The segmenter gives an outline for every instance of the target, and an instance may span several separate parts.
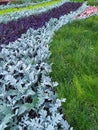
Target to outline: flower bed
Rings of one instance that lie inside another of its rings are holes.
[[[11,12],[9,12],[13,10],[11,9],[5,10],[5,9],[0,11],[0,23],[7,23],[8,21],[12,21],[13,20],[14,21],[18,19],[23,17],[27,17],[33,14],[39,14],[43,12],[45,12],[56,7],[60,7],[58,6],[62,5],[67,1],[69,0],[63,0],[60,2],[61,1],[58,2],[54,1],[49,4],[49,2],[47,5],[47,3],[39,5],[38,3],[36,6],[31,6],[33,5],[29,6],[25,7],[26,8],[21,8],[17,9],[17,7],[15,4],[16,8],[12,9],[15,11]]]
[[[72,10],[73,12],[69,14],[63,13],[59,15],[53,17],[53,14],[51,14],[54,10],[54,15],[58,10],[56,9],[52,10],[50,14],[52,15],[50,20],[44,22],[46,22],[45,26],[41,26],[41,27],[36,29],[30,28],[32,26],[29,26],[27,32],[21,35],[21,37],[16,40],[17,41],[11,42],[7,45],[2,44],[2,49],[0,52],[0,87],[1,85],[0,94],[0,130],[10,129],[21,130],[60,130],[58,129],[66,130],[70,129],[72,130],[66,120],[64,120],[61,108],[61,103],[65,101],[65,99],[59,100],[61,99],[58,99],[56,94],[54,91],[54,87],[56,87],[58,83],[52,81],[49,75],[51,71],[51,65],[47,65],[47,60],[50,56],[51,52],[49,50],[49,43],[50,43],[55,31],[56,31],[65,24],[74,20],[72,19],[85,9],[85,6],[82,5],[77,11],[75,6],[74,6],[75,11]],[[2,38],[5,39],[7,34],[10,38],[11,32],[9,36],[9,29],[11,28],[5,29],[9,26],[13,24],[9,22],[9,23],[5,24],[1,24],[1,26],[0,27],[4,26],[5,28],[0,28],[1,32],[5,31],[6,33],[5,37]],[[16,30],[19,26],[19,24],[17,20],[17,24]],[[12,38],[17,35],[18,35],[16,32],[15,34]],[[14,34],[15,29],[12,30]],[[13,29],[15,27],[15,25],[13,25]],[[20,24],[22,26],[23,23]],[[5,42],[8,43],[9,41]]]
[[[8,24],[0,24],[0,38],[1,36],[0,41],[0,43],[7,44],[10,42],[13,42],[14,41],[22,35],[20,34],[26,33],[26,31],[30,28],[37,29],[43,27],[41,26],[45,26],[45,23],[49,21],[51,18],[55,18],[59,19],[59,17],[65,14],[67,14],[71,12],[72,11],[74,11],[79,8],[82,4],[83,3],[74,3],[66,2],[66,3],[59,7],[53,9],[47,12],[40,14],[36,16],[32,15],[26,18],[22,18],[16,21],[12,21],[7,23]]]
[[[1,10],[5,9],[12,8],[10,9],[15,8],[19,8],[23,7],[21,8],[26,7],[32,5],[30,6],[35,5],[46,3],[45,1],[42,2],[37,3],[31,2],[27,2],[19,4],[13,3],[15,4],[10,3],[12,4],[7,4],[6,6],[2,5],[0,5],[0,9],[3,9]],[[49,0],[49,1],[50,1],[51,0]],[[47,0],[47,2],[48,2],[48,1]],[[54,4],[55,4],[55,3],[54,2]]]

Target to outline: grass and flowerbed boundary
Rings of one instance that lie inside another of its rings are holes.
[[[98,128],[97,122],[98,118],[98,81],[98,61],[97,63],[98,55],[98,16],[93,16],[91,17],[86,19],[76,20],[72,23],[68,23],[67,25],[60,28],[53,38],[53,40],[50,45],[50,49],[52,53],[51,57],[49,59],[49,63],[53,62],[52,70],[51,76],[54,81],[56,80],[59,84],[59,86],[55,89],[59,96],[59,98],[63,98],[66,97],[66,102],[62,104],[64,105],[62,107],[66,118],[69,123],[76,130],[84,130],[84,129],[88,130],[92,129],[93,130],[97,130]]]
[[[1,119],[0,117],[1,124],[0,127],[2,130],[6,128],[10,129],[11,128],[19,129],[19,130],[27,128],[27,129],[42,130],[47,129],[45,130],[50,130],[50,128],[54,130],[62,129],[67,130],[68,130],[70,126],[68,124],[63,118],[63,114],[60,112],[61,104],[64,100],[58,100],[52,87],[57,85],[57,83],[52,83],[49,74],[51,71],[50,67],[46,62],[50,55],[49,48],[48,44],[53,36],[54,32],[58,30],[61,26],[67,23],[72,21],[74,16],[79,14],[80,12],[84,10],[84,6],[82,4],[82,7],[75,11],[70,14],[62,16],[58,19],[51,19],[47,24],[46,22],[46,27],[39,28],[38,30],[29,29],[26,34],[24,34],[17,40],[13,43],[9,43],[9,45],[2,45],[0,65],[1,65],[0,72],[1,70],[1,83],[2,89],[0,92],[1,103],[0,110]]]
[[[84,3],[78,10],[77,10],[69,14],[65,15],[59,17],[59,19],[55,18],[50,19],[49,22],[46,22],[45,26],[42,27],[35,30],[31,28],[28,28],[27,32],[21,35],[22,36],[15,41],[16,42],[11,42],[10,41],[8,45],[2,45],[2,49],[0,53],[0,83],[1,87],[0,94],[0,128],[1,130],[10,129],[16,129],[23,130],[21,129],[34,130],[57,130],[61,129],[65,130],[72,129],[66,120],[64,120],[64,117],[62,113],[61,104],[63,102],[65,102],[65,99],[58,99],[54,89],[58,84],[57,82],[53,82],[50,77],[51,67],[51,65],[47,64],[47,61],[52,53],[49,50],[50,43],[52,39],[55,32],[56,31],[61,27],[66,24],[74,20],[75,17],[85,10],[86,6]]]

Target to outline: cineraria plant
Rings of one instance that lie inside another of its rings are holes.
[[[49,41],[47,37],[49,34],[45,35],[47,36],[42,40],[44,29],[37,31],[31,30],[31,29],[26,32],[28,33],[23,35],[21,39],[19,39],[12,44],[11,42],[8,46],[3,45],[0,54],[0,87],[1,85],[0,94],[0,130],[4,130],[8,129],[13,130],[21,130],[25,129],[30,130],[45,130],[49,130],[50,128],[54,130],[58,129],[58,127],[63,128],[65,129],[65,125],[68,130],[69,126],[68,123],[63,119],[63,115],[59,113],[59,108],[60,110],[62,100],[57,99],[54,90],[53,92],[53,87],[57,85],[57,83],[51,81],[51,77],[50,79],[49,74],[51,71],[51,66],[46,63],[46,61],[50,54],[48,43]]]

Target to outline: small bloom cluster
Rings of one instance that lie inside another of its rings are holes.
[[[76,18],[77,20],[77,18],[80,19],[86,18],[94,15],[98,15],[98,6],[88,6],[85,11],[78,15]]]

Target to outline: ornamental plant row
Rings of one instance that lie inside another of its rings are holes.
[[[66,0],[62,0],[62,1],[53,5],[39,8],[35,9],[30,8],[29,10],[29,6],[26,8],[17,12],[11,12],[0,16],[0,23],[7,23],[9,21],[16,20],[22,17],[27,17],[33,14],[39,14],[43,12],[45,12],[55,7],[58,7],[66,2]],[[0,11],[1,13],[3,10]]]
[[[23,7],[17,8],[19,7],[12,8],[4,9],[0,11],[0,15],[8,14],[14,12],[19,12],[25,10],[29,10],[40,9],[44,8],[48,6],[48,7],[51,6],[49,7],[54,6],[58,3],[58,4],[61,3],[61,0],[57,1],[53,1],[45,3],[38,4],[26,6],[27,7]],[[13,9],[13,10],[12,11],[12,9]]]
[[[31,16],[24,18],[22,18],[16,21],[13,21],[9,22],[6,24],[1,23],[0,26],[0,43],[7,44],[10,42],[12,42],[16,40],[17,40],[17,38],[21,37],[21,34],[26,33],[26,31],[30,28],[32,28],[36,30],[37,29],[43,27],[41,26],[45,26],[45,23],[49,21],[51,18],[55,18],[59,19],[60,17],[61,16],[62,16],[71,12],[71,11],[75,11],[76,10],[80,7],[81,7],[82,3],[75,3],[68,2],[64,3],[62,6],[55,8],[54,8],[51,10],[47,12],[39,14],[40,15],[34,15],[36,16],[32,15]]]
[[[11,8],[11,9],[14,8],[21,8],[31,6],[45,3],[50,2],[51,2],[51,0],[47,0],[47,2],[45,1],[40,2],[36,3],[32,2],[27,2],[25,1],[24,3],[20,4],[10,4],[10,3],[6,5],[0,5],[0,10]],[[65,1],[67,2],[68,0]]]
[[[0,108],[0,130],[5,130],[5,128],[12,130],[51,130],[66,130],[70,129],[72,130],[66,120],[64,120],[61,108],[61,103],[65,101],[65,99],[59,100],[53,89],[57,84],[56,82],[52,82],[51,79],[49,75],[51,71],[51,65],[47,65],[47,60],[51,54],[49,50],[49,43],[50,43],[55,31],[56,31],[63,25],[73,20],[74,16],[78,15],[80,12],[84,10],[83,6],[82,8],[76,11],[71,14],[65,15],[59,18],[59,20],[57,19],[51,19],[47,24],[46,22],[46,27],[43,26],[43,27],[36,30],[30,28],[27,32],[27,33],[22,35],[18,40],[13,43],[9,43],[8,45],[2,45],[2,49],[0,53]]]
[[[6,1],[0,1],[0,5],[5,5],[9,2]]]

